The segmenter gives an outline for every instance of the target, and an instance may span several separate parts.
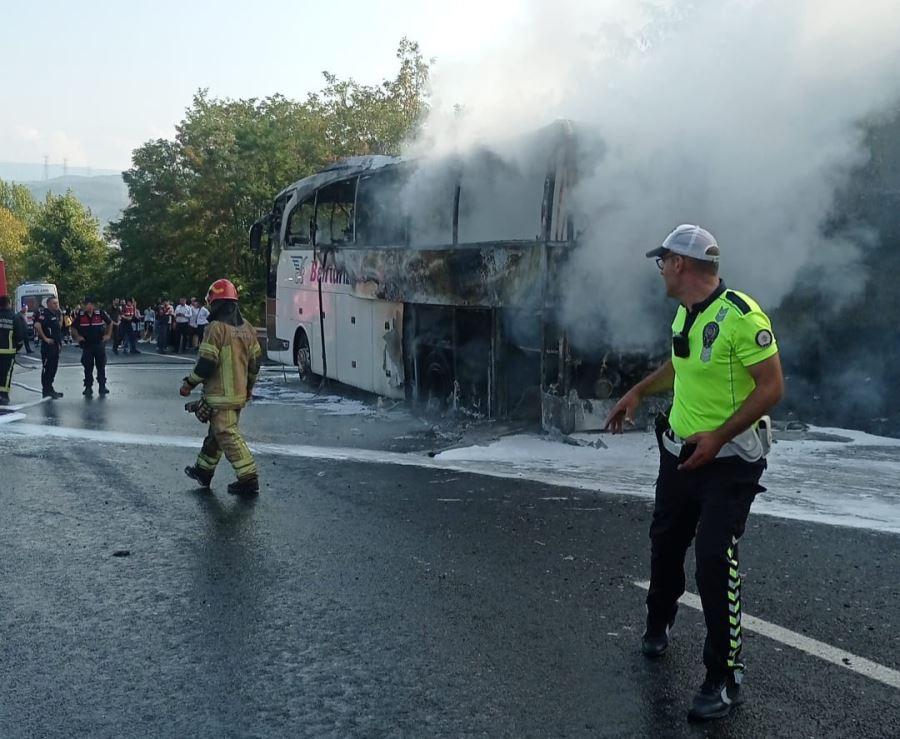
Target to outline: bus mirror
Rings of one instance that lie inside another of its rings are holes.
[[[249,245],[251,252],[258,253],[261,251],[261,244],[263,229],[263,222],[257,221],[251,226],[249,234]]]

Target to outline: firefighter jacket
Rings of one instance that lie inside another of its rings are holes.
[[[24,332],[21,326],[22,321],[19,320],[16,313],[11,309],[0,309],[0,354],[15,354],[19,345],[23,342],[25,337]]]
[[[261,349],[256,336],[256,329],[248,321],[241,321],[239,326],[214,319],[209,324],[203,341],[199,347],[197,363],[185,381],[192,387],[203,384],[203,395],[209,405],[216,409],[239,409],[246,405],[259,372]]]

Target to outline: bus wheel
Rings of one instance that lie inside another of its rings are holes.
[[[453,390],[452,369],[443,352],[433,350],[426,358],[422,367],[422,380],[420,397],[424,400],[428,409],[445,410],[450,403]]]
[[[309,341],[305,332],[301,330],[295,340],[294,363],[297,367],[299,376],[301,382],[309,382],[312,380],[311,357],[311,351]]]

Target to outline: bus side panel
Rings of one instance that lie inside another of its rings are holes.
[[[341,336],[340,345],[341,349],[337,357],[336,376],[339,381],[367,391],[373,391],[372,376],[373,361],[372,330],[373,308],[375,301],[357,298],[351,295],[337,295],[338,310],[336,318],[336,330]]]
[[[389,398],[401,399],[405,398],[404,375],[404,365],[402,353],[403,319],[403,304],[380,301],[372,301],[372,345],[373,351],[372,386],[375,393]]]

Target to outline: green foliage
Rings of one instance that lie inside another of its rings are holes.
[[[29,190],[25,185],[8,182],[0,180],[0,207],[9,211],[20,221],[26,224],[31,224],[38,211],[39,207]]]
[[[7,285],[9,292],[14,292],[16,286],[23,281],[25,252],[26,247],[27,225],[13,211],[4,206],[0,206],[0,256],[5,262]],[[4,183],[0,182],[0,187]]]
[[[25,277],[32,280],[45,279],[56,284],[63,304],[79,302],[86,293],[94,292],[102,285],[108,266],[108,248],[99,233],[99,223],[71,192],[61,196],[48,195],[28,227],[28,246],[25,256]]]
[[[132,166],[124,175],[131,201],[120,219],[109,226],[108,235],[121,249],[113,258],[112,273],[116,291],[134,293],[142,304],[161,296],[202,295],[214,278],[229,277],[240,287],[245,313],[258,322],[263,306],[263,264],[245,248],[250,224],[270,209],[276,193],[287,185],[343,157],[367,154],[397,154],[403,141],[415,132],[425,112],[429,66],[416,44],[404,38],[397,51],[400,68],[396,77],[372,87],[324,73],[326,87],[299,103],[278,95],[260,99],[236,100],[210,98],[206,91],[198,92],[180,124],[174,141],[151,140],[135,151]]]

